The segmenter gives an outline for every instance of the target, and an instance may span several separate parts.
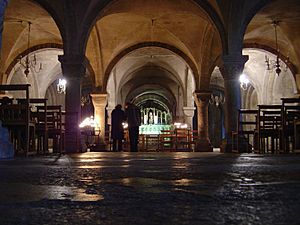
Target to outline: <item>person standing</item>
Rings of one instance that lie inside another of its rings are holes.
[[[139,108],[132,103],[127,102],[125,108],[125,114],[127,121],[128,125],[128,129],[130,142],[130,146],[131,152],[137,152],[138,150],[138,145],[139,131],[139,127],[141,123],[141,117]]]
[[[118,105],[116,105],[114,110],[112,111],[111,116],[111,137],[113,141],[113,151],[122,151],[122,141],[124,137],[123,123],[125,120],[125,113],[122,109],[122,107],[119,103]]]

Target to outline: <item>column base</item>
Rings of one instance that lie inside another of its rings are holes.
[[[237,150],[236,144],[238,143],[234,143],[235,150],[234,148],[233,150],[233,146],[232,139],[224,139],[222,141],[220,152],[223,153],[247,153],[251,152],[251,149],[252,147],[248,142],[245,137],[241,136],[240,138],[239,136],[239,146]]]
[[[220,152],[223,153],[232,153],[232,144],[231,140],[223,139],[220,147]]]
[[[200,140],[196,143],[195,150],[193,151],[198,152],[213,152],[213,147],[209,141],[210,140],[204,139],[206,140]]]

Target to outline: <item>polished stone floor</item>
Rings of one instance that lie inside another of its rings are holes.
[[[121,225],[150,224],[250,224],[280,224],[287,225],[300,224],[300,155],[269,155],[265,156],[248,154],[194,153],[122,153],[96,152],[70,155],[21,158],[0,161],[0,225],[21,224],[27,225],[34,224],[82,224],[86,225],[99,224]]]

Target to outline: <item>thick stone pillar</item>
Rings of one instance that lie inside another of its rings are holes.
[[[194,94],[194,98],[196,103],[197,109],[198,128],[198,132],[199,138],[197,145],[196,143],[195,151],[208,152],[212,152],[213,148],[210,142],[208,132],[208,107],[209,101],[211,94],[211,92],[207,91],[195,91]]]
[[[193,119],[194,113],[196,108],[194,107],[183,107],[183,111],[185,116],[185,123],[187,123],[192,130],[193,127]]]
[[[85,74],[87,60],[85,56],[77,55],[63,55],[58,57],[60,62],[61,62],[62,70],[64,76],[67,82],[66,86],[65,105],[66,114],[65,121],[65,153],[81,152],[81,137],[79,127],[81,120],[81,82],[82,78]]]
[[[223,58],[224,66],[221,70],[224,79],[225,95],[226,102],[225,103],[225,128],[226,132],[225,134],[225,138],[222,142],[221,148],[221,152],[232,152],[232,132],[237,130],[238,115],[238,111],[241,107],[241,98],[240,85],[239,78],[243,71],[245,63],[248,59],[248,56],[238,55],[224,55]]]
[[[296,96],[299,96],[300,94],[300,74],[299,73],[294,75],[297,88],[297,92]]]
[[[9,0],[2,0],[0,4],[0,51],[2,48],[2,36],[3,28],[4,14],[8,1]]]
[[[94,118],[99,126],[100,132],[100,143],[97,144],[104,144],[105,136],[105,110],[107,102],[107,94],[101,93],[95,93],[91,95],[94,107]]]

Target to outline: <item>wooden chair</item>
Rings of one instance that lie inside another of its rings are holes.
[[[300,150],[300,119],[296,120],[294,122],[294,146],[293,151],[295,152],[299,152]]]
[[[174,150],[175,148],[174,143],[175,145],[175,135],[174,130],[161,130],[161,132],[158,137],[158,149],[163,151],[166,150]]]
[[[39,154],[43,153],[44,155],[48,150],[48,130],[46,125],[47,123],[47,110],[39,111],[37,110],[37,106],[41,106],[42,108],[46,108],[47,104],[47,99],[41,98],[30,98],[29,101],[30,106],[32,110],[31,111],[31,120],[33,120],[35,124],[35,136],[37,140],[36,147],[38,155]],[[18,103],[23,104],[27,100],[25,99],[17,99]]]
[[[145,146],[146,142],[145,135],[143,134],[139,134],[138,141],[138,150],[140,151],[144,151],[146,148],[146,144]]]
[[[281,132],[282,148],[284,153],[289,153],[289,152],[294,150],[295,148],[295,141],[296,141],[295,137],[297,130],[296,128],[295,130],[295,122],[300,120],[300,98],[282,98],[282,123]]]
[[[280,137],[281,137],[280,133],[282,118],[281,105],[258,105],[257,127],[258,143],[258,149],[259,153],[266,153],[270,151],[273,153],[278,152],[279,152],[280,146],[281,145],[280,141]]]
[[[194,151],[195,151],[197,143],[198,142],[200,137],[198,131],[199,130],[191,130],[190,133],[190,140],[191,150]]]
[[[13,104],[13,98],[11,98],[4,96],[4,97],[0,99],[0,105],[9,105]]]
[[[53,140],[52,146],[53,148],[53,152],[58,153],[62,153],[63,143],[64,139],[63,138],[63,125],[62,114],[61,105],[54,105],[48,106],[37,106],[37,110],[38,114],[46,114],[46,118],[47,124],[46,122],[46,127],[48,134],[48,140],[51,139]]]
[[[248,153],[252,151],[250,143],[252,138],[252,142],[255,149],[255,141],[256,143],[255,136],[255,132],[257,124],[257,118],[258,110],[254,109],[239,109],[238,111],[238,115],[237,130],[234,132],[232,132],[232,152],[240,153],[241,152],[248,152]]]
[[[35,124],[30,119],[31,111],[30,113],[29,98],[29,90],[30,84],[12,84],[10,85],[0,85],[0,91],[16,91],[25,92],[25,99],[24,104],[8,104],[2,101],[0,107],[0,117],[3,123],[3,126],[7,127],[10,133],[11,140],[14,144],[16,151],[16,155],[23,151],[26,156],[31,153],[35,151],[34,146],[35,148],[34,141],[34,135]]]
[[[191,150],[190,130],[186,128],[176,128],[175,131],[175,150],[178,151],[191,151],[192,149]]]

